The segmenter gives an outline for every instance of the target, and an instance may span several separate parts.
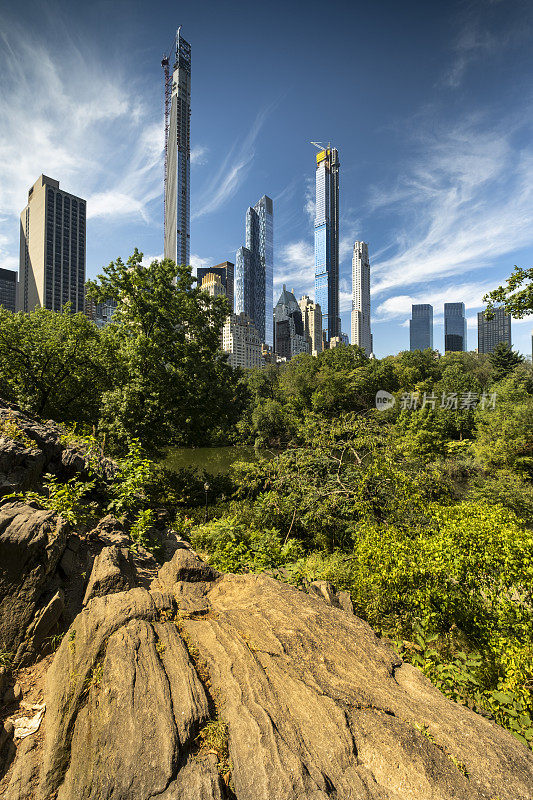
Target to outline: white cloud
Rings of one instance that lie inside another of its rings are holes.
[[[452,64],[443,78],[443,84],[451,88],[456,88],[461,84],[466,72],[471,64],[481,58],[501,51],[505,44],[500,30],[498,38],[486,30],[482,30],[476,25],[469,24],[463,27],[453,47],[454,53]]]
[[[197,275],[197,269],[202,267],[211,266],[213,263],[213,259],[209,258],[204,258],[196,254],[191,254],[189,260],[192,267],[193,275]]]
[[[373,293],[378,293],[443,277],[463,274],[467,270],[488,268],[498,258],[533,243],[533,149],[527,136],[522,147],[517,147],[515,143],[527,127],[528,119],[514,120],[508,117],[501,128],[491,128],[487,120],[472,118],[436,136],[422,133],[419,139],[420,154],[389,196],[384,188],[373,194],[372,207],[396,207],[403,221],[395,237],[393,255],[373,263]]]
[[[196,145],[191,148],[190,154],[190,159],[191,165],[200,166],[207,164],[207,155],[209,151],[207,147],[202,145]]]
[[[281,248],[277,260],[274,282],[277,287],[285,284],[289,287],[293,287],[305,294],[312,294],[314,283],[314,250],[311,243],[303,239],[288,244]]]
[[[265,121],[272,110],[273,106],[271,105],[261,111],[257,116],[250,130],[243,141],[237,143],[232,147],[218,170],[193,200],[192,219],[196,219],[216,211],[234,195],[248,174],[255,154],[255,143]]]
[[[87,199],[87,217],[117,218],[129,216],[149,220],[149,203],[161,194],[163,185],[163,127],[161,121],[152,119],[139,100],[140,90],[111,55],[106,58],[93,46],[64,32],[60,47],[54,46],[53,35],[43,22],[44,29],[32,33],[0,14],[0,108],[0,228],[12,253],[18,246],[18,217],[27,200],[28,189],[42,173],[59,180],[61,187]]]
[[[425,290],[416,294],[404,294],[391,296],[378,305],[373,316],[373,322],[385,322],[400,317],[411,316],[411,304],[430,303],[434,310],[434,323],[443,312],[444,303],[453,302],[465,302],[465,310],[478,309],[484,307],[482,300],[483,295],[493,287],[492,283],[481,284],[477,283],[454,284]]]

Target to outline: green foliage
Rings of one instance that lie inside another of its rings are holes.
[[[489,357],[493,370],[494,379],[497,381],[501,380],[511,373],[518,365],[524,361],[524,358],[512,350],[510,346],[504,342],[500,342],[495,348]]]
[[[520,319],[532,313],[533,311],[533,268],[523,268],[515,265],[513,272],[507,280],[505,285],[501,286],[485,295],[483,300],[488,303],[487,312],[487,316],[490,320],[493,311],[495,303],[502,303],[507,313],[509,313],[514,317]]]
[[[24,409],[55,420],[95,422],[98,417],[101,395],[110,383],[112,357],[109,342],[101,336],[97,328],[82,313],[72,314],[67,306],[60,313],[41,308],[26,314],[21,312],[14,314],[0,306],[0,372],[6,393]]]
[[[146,485],[151,482],[154,474],[155,466],[154,462],[144,456],[140,442],[134,438],[129,444],[127,455],[117,460],[119,472],[110,488],[111,501],[108,506],[108,511],[118,515],[131,515],[146,507],[148,500],[148,496],[146,492]]]
[[[130,530],[130,537],[133,543],[132,549],[136,549],[139,545],[156,556],[160,556],[160,545],[151,533],[155,519],[154,512],[150,509],[146,509],[138,512]]]
[[[252,571],[259,572],[292,562],[301,554],[300,545],[293,539],[286,537],[284,541],[279,533],[274,529],[260,531],[252,528],[234,517],[229,517],[212,521],[195,529],[190,541],[194,548],[208,554],[209,560],[218,570],[235,573]]]
[[[19,426],[16,421],[16,418],[11,416],[6,419],[0,419],[0,438],[6,438],[23,445],[25,448],[32,449],[36,448],[35,442],[29,438]]]
[[[220,297],[212,297],[195,286],[190,267],[175,265],[171,260],[153,261],[148,267],[142,264],[143,255],[136,250],[125,265],[120,258],[106,266],[96,282],[88,282],[88,293],[96,302],[109,297],[118,301],[112,324],[105,329],[115,346],[114,386],[102,396],[100,427],[106,432],[111,446],[121,448],[131,438],[141,439],[144,449],[155,451],[171,443],[199,444],[221,436],[236,422],[240,409],[239,390],[233,371],[219,350],[219,331],[228,312],[227,299]]]
[[[55,476],[49,473],[44,476],[43,485],[46,495],[31,491],[6,495],[4,499],[20,500],[24,502],[35,502],[44,509],[53,511],[74,526],[85,524],[94,513],[94,507],[88,503],[87,496],[95,486],[94,481],[88,482],[83,482],[74,477],[66,482],[61,481]]]

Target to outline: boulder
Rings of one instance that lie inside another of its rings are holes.
[[[8,503],[0,507],[0,641],[5,649],[12,653],[16,665],[22,663],[31,649],[36,631],[31,625],[34,617],[48,606],[56,589],[53,581],[57,565],[65,549],[69,527],[65,521],[56,518],[54,513],[37,509],[22,503]],[[45,621],[51,617],[46,615],[38,633],[43,633]]]
[[[94,597],[102,596],[124,591],[134,587],[136,583],[136,572],[131,553],[128,549],[114,546],[104,547],[95,559],[83,601],[84,606]]]
[[[354,613],[353,605],[348,591],[339,591],[328,581],[317,580],[310,583],[308,587],[309,593],[320,597],[331,606],[344,610],[352,614]]]

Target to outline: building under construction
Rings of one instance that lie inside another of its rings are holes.
[[[182,38],[178,29],[171,53],[163,58],[162,62],[165,78],[165,180],[164,203],[164,256],[173,260],[178,264],[189,264],[190,246],[190,98],[191,76],[191,48],[189,43]]]

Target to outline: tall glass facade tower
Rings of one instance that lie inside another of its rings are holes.
[[[445,342],[445,352],[456,351],[467,351],[467,324],[465,316],[465,305],[462,303],[444,303],[444,310]]]
[[[236,252],[235,297],[235,310],[237,314],[244,313],[254,322],[263,342],[273,347],[273,203],[271,198],[263,196],[254,207],[247,210],[246,217],[246,244]]]
[[[173,260],[178,264],[189,264],[190,244],[190,102],[191,80],[191,48],[189,43],[181,37],[178,29],[176,40],[174,69],[172,79],[172,88],[167,149],[165,212],[164,256]]]
[[[433,307],[429,304],[412,304],[412,317],[409,324],[410,332],[410,351],[418,350],[433,349]]]
[[[328,341],[340,335],[341,331],[339,309],[339,162],[337,149],[328,147],[316,154],[316,204],[315,231],[315,300],[322,308],[323,327],[327,334]]]

